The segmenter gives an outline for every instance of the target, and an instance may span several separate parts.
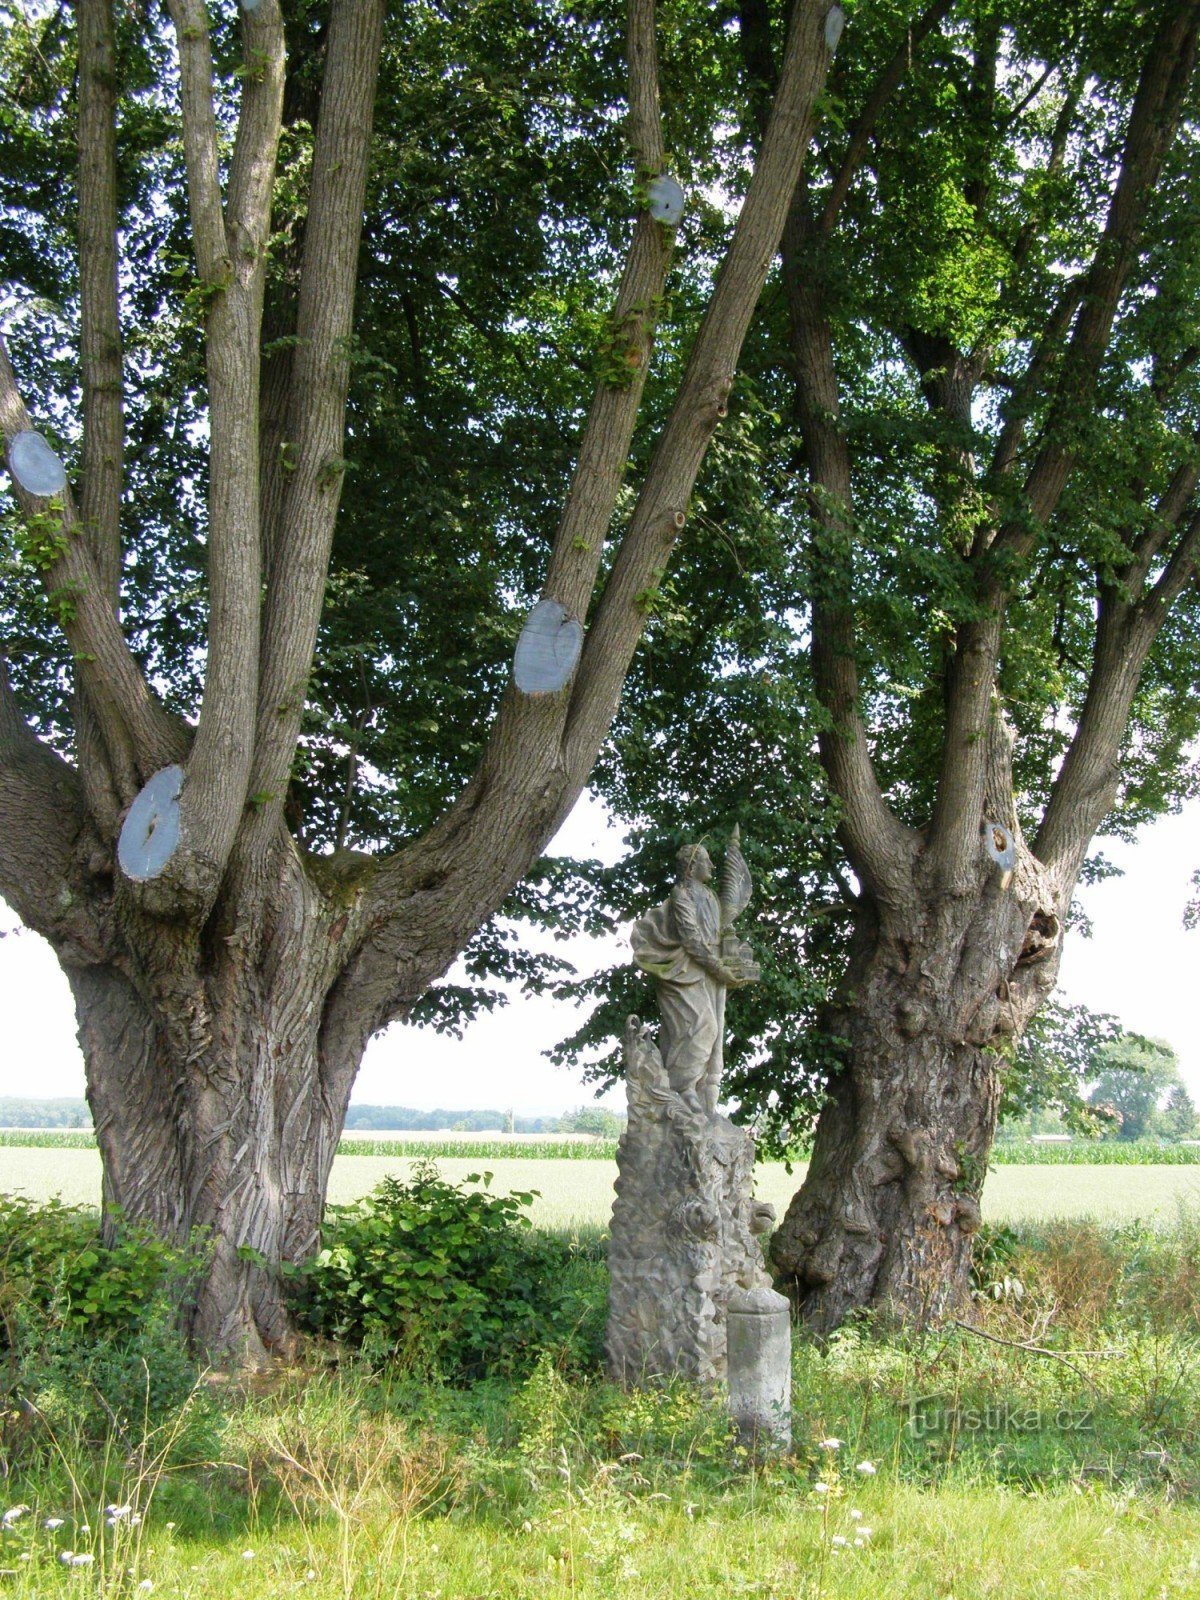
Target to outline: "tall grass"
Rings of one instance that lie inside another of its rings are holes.
[[[1168,1231],[1068,1223],[986,1234],[968,1326],[906,1338],[855,1325],[820,1346],[795,1337],[793,1454],[756,1466],[736,1446],[720,1399],[679,1383],[624,1394],[595,1373],[567,1378],[551,1350],[521,1383],[488,1378],[465,1387],[403,1364],[373,1366],[327,1345],[302,1348],[294,1364],[258,1378],[210,1380],[179,1406],[180,1423],[142,1421],[143,1440],[58,1428],[50,1445],[33,1448],[41,1413],[4,1417],[26,1442],[8,1454],[0,1508],[2,1591],[21,1600],[178,1593],[198,1600],[265,1600],[291,1594],[352,1600],[467,1596],[729,1600],[730,1595],[788,1600],[1040,1600],[1084,1594],[1102,1600],[1191,1599],[1200,1588],[1200,1215],[1186,1213]],[[180,1456],[187,1406],[212,1408],[194,1455]]]

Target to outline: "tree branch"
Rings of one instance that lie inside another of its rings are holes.
[[[583,782],[615,713],[628,666],[645,625],[649,604],[686,520],[688,502],[708,443],[726,408],[744,338],[779,242],[811,138],[817,99],[823,89],[831,58],[824,36],[825,5],[819,0],[800,0],[794,11],[771,118],[746,198],[676,397],[591,627],[574,689],[563,748],[568,772]]]
[[[598,382],[580,444],[577,463],[553,545],[543,596],[557,599],[570,616],[585,617],[599,569],[604,544],[629,458],[671,255],[674,230],[664,229],[642,208],[610,320],[610,362],[620,364],[620,372]],[[627,130],[641,185],[664,169],[665,157],[660,118],[654,0],[631,0],[628,12],[629,109]]]
[[[911,68],[913,52],[941,23],[953,8],[955,0],[935,0],[908,29],[892,56],[877,79],[852,130],[847,148],[825,201],[818,229],[823,235],[832,232],[853,180],[863,164],[873,135],[883,111]]]
[[[79,777],[66,762],[34,735],[22,717],[9,681],[4,655],[0,650],[0,894],[27,925],[51,940],[60,954],[78,960],[94,959],[99,953],[101,936],[91,896],[72,894],[70,887],[77,871],[76,846],[87,827],[87,811]]]
[[[222,213],[208,25],[203,0],[168,0],[179,43],[184,142],[197,270],[207,299],[206,342],[210,431],[208,525],[208,652],[203,701],[181,801],[181,845],[163,882],[183,896],[191,915],[204,916],[216,893],[247,800],[258,697],[259,595],[261,581],[259,447],[260,355],[266,241],[282,104],[283,30],[277,0],[267,0],[245,21],[246,72],[230,184],[228,229]]]
[[[1065,914],[1091,839],[1115,801],[1120,777],[1120,753],[1136,688],[1153,633],[1138,634],[1131,626],[1131,606],[1115,589],[1102,590],[1088,689],[1075,734],[1055,782],[1034,845],[1034,853],[1053,874],[1060,915]]]
[[[810,558],[812,605],[812,662],[817,692],[830,723],[817,733],[821,762],[844,808],[838,832],[853,868],[875,898],[891,899],[906,871],[911,848],[903,848],[908,834],[887,806],[876,777],[861,713],[853,600],[853,492],[850,452],[842,427],[831,330],[821,286],[807,252],[816,232],[803,188],[796,189],[783,238],[783,262],[795,375],[796,407],[810,484],[809,509],[813,525]]]
[[[258,698],[256,751],[251,781],[253,791],[266,797],[246,824],[258,841],[269,838],[281,812],[301,719],[325,589],[325,580],[344,475],[345,417],[356,280],[384,9],[383,0],[335,0],[330,19],[301,270],[295,344],[292,354],[287,432],[288,466],[280,524],[274,539],[266,609],[262,624],[262,680]]]
[[[114,609],[102,585],[86,543],[80,535],[79,521],[69,488],[53,500],[30,495],[13,479],[13,491],[27,523],[35,532],[34,543],[45,589],[74,655],[76,677],[97,720],[108,760],[123,802],[128,802],[149,772],[181,757],[186,745],[185,735],[154,697],[128,647]],[[5,347],[0,340],[0,434],[7,449],[14,434],[31,429],[32,422],[19,393]]]
[[[1196,575],[1198,557],[1200,553],[1200,512],[1196,512],[1190,521],[1158,580],[1138,608],[1140,620],[1156,634],[1172,604],[1180,597],[1185,587]]]
[[[115,52],[111,0],[79,0],[77,11],[79,66],[79,267],[81,310],[81,360],[84,418],[81,470],[80,510],[84,531],[104,593],[117,605],[120,570],[120,521],[124,450],[122,345],[118,294]]]
[[[1176,530],[1190,505],[1200,480],[1200,427],[1192,436],[1190,457],[1178,467],[1168,487],[1157,504],[1145,530],[1133,543],[1133,558],[1120,576],[1134,601],[1141,599],[1146,578],[1167,541]]]
[[[1120,756],[1135,695],[1148,656],[1174,602],[1195,577],[1200,563],[1200,512],[1194,511],[1156,584],[1140,601],[1132,598],[1126,581],[1103,586],[1088,690],[1073,739],[1051,793],[1034,850],[1055,875],[1060,908],[1065,912],[1090,842],[1113,806],[1120,783]]]
[[[579,795],[614,713],[628,666],[648,615],[647,595],[655,587],[686,518],[686,507],[705,448],[725,408],[741,344],[774,254],[807,148],[830,57],[823,35],[826,0],[799,0],[794,12],[775,109],[742,211],[677,396],[601,599],[570,691],[531,696],[509,687],[478,771],[446,817],[420,841],[366,875],[357,912],[363,943],[330,1004],[329,1027],[377,1027],[401,1013],[453,960],[483,915],[493,911],[550,838]]]
[[[990,546],[1019,557],[1027,554],[1057,505],[1077,457],[1069,420],[1093,395],[1121,297],[1135,262],[1142,219],[1176,130],[1195,63],[1200,3],[1165,9],[1143,66],[1127,130],[1120,172],[1102,236],[1087,276],[1083,300],[1061,366],[1041,449],[1024,485],[1026,514],[1002,527]],[[982,575],[982,599],[990,614],[960,627],[948,684],[946,732],[931,835],[930,858],[934,881],[950,887],[975,858],[986,790],[986,738],[1008,594],[1001,579]]]
[[[236,138],[230,170],[226,214],[229,247],[232,254],[255,257],[265,249],[269,229],[276,158],[282,111],[285,61],[283,21],[278,0],[260,0],[253,10],[242,9],[243,51],[243,85]]]
[[[204,0],[168,0],[168,9],[177,35],[180,65],[181,106],[193,247],[201,282],[207,289],[223,285],[233,273],[222,207],[216,119],[213,101],[213,70],[207,13]]]
[[[1174,136],[1195,65],[1200,6],[1194,1],[1166,8],[1143,66],[1125,140],[1120,173],[1101,239],[1088,274],[1083,302],[1061,368],[1041,451],[1026,479],[1024,494],[1030,517],[1006,526],[996,542],[1017,553],[1026,552],[1036,536],[1028,521],[1043,525],[1056,507],[1077,455],[1068,424],[1070,414],[1089,403],[1108,344],[1120,297],[1136,259],[1138,241],[1148,199],[1155,188],[1165,156]]]

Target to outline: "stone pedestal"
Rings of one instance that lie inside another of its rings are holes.
[[[727,1307],[736,1290],[771,1290],[757,1236],[774,1221],[773,1208],[752,1201],[754,1142],[750,1135],[719,1114],[700,1109],[673,1090],[649,1029],[632,1016],[626,1027],[625,1047],[629,1121],[618,1147],[618,1174],[609,1248],[610,1285],[606,1353],[610,1377],[627,1386],[674,1374],[714,1386],[725,1379],[727,1368]]]

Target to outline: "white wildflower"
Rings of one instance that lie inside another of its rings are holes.
[[[60,1517],[47,1517],[43,1523],[43,1528],[49,1531],[54,1531],[64,1525],[64,1519]]]
[[[71,1556],[69,1564],[73,1567],[79,1567],[88,1566],[94,1563],[94,1555],[88,1552],[74,1554]]]
[[[813,1485],[813,1492],[818,1495],[824,1495],[829,1493],[829,1485],[824,1482],[818,1482]]]
[[[846,1537],[839,1535],[834,1535],[830,1543],[836,1548],[846,1547],[849,1542]]]
[[[249,1549],[242,1552],[242,1559],[245,1561],[250,1561],[255,1559],[255,1552]]]
[[[147,1592],[152,1591],[154,1586],[153,1581],[149,1578],[144,1578],[137,1585],[137,1590]]]
[[[30,1506],[23,1504],[18,1504],[6,1510],[0,1518],[0,1522],[6,1528],[10,1527],[30,1510]]]
[[[861,1548],[865,1546],[866,1542],[863,1538],[857,1537],[853,1540],[855,1548]]]
[[[60,1553],[60,1562],[64,1564],[70,1564],[74,1553],[68,1549]]]
[[[861,1521],[864,1513],[859,1509],[850,1509],[848,1514],[852,1521]]]
[[[864,1541],[869,1540],[872,1536],[873,1531],[870,1527],[862,1526],[857,1531],[858,1536]]]
[[[865,1460],[858,1463],[855,1468],[856,1472],[864,1476],[872,1476],[876,1474],[877,1469],[874,1463]]]
[[[844,1441],[832,1436],[824,1439],[819,1442],[819,1448],[832,1451],[840,1449]]]

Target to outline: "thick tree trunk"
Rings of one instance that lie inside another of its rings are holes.
[[[833,1075],[819,1121],[810,1169],[772,1241],[772,1258],[801,1314],[819,1334],[833,1330],[853,1311],[868,1309],[906,1325],[921,1327],[951,1314],[968,1293],[972,1235],[979,1226],[981,1192],[995,1129],[1001,1077],[1012,1045],[1053,986],[1060,949],[1058,920],[1037,863],[1027,856],[1012,888],[993,870],[973,894],[918,897],[880,918],[872,907],[864,916],[841,1004],[831,1020],[833,1032],[846,1041],[844,1068]]]
[[[339,1030],[337,1047],[322,1031],[328,998],[341,968],[335,950],[348,921],[337,901],[318,892],[293,854],[268,902],[259,934],[226,932],[197,947],[160,925],[147,945],[146,924],[124,917],[109,961],[67,967],[75,998],[90,1101],[103,1163],[105,1228],[112,1237],[123,1221],[147,1225],[158,1236],[193,1251],[198,1264],[184,1322],[197,1348],[212,1356],[254,1361],[287,1349],[290,1330],[279,1267],[305,1260],[317,1247],[327,1181],[367,1030]]]

